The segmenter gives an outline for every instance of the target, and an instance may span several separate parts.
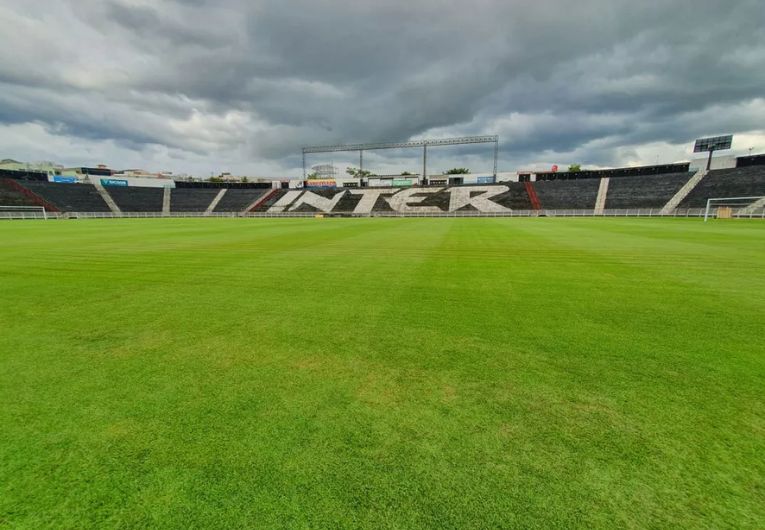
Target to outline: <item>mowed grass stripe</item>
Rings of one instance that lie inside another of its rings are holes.
[[[12,527],[526,527],[618,526],[759,527],[764,519],[765,350],[760,336],[765,324],[765,300],[756,294],[765,284],[765,226],[760,222],[634,219],[161,219],[0,223],[0,400],[0,521]]]

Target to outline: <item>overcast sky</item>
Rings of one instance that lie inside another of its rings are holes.
[[[70,166],[103,163],[116,168],[139,168],[206,175],[213,172],[270,176],[299,175],[302,145],[400,140],[478,134],[500,134],[500,170],[573,163],[596,166],[665,162],[688,159],[690,142],[698,136],[734,132],[736,153],[765,152],[765,10],[761,0],[568,0],[440,0],[0,0],[0,158],[56,161]],[[491,170],[491,146],[434,149],[432,171],[465,165],[475,172]],[[419,171],[418,153],[380,152],[367,156],[370,169],[380,172]],[[309,163],[333,162],[342,168],[357,161],[355,155],[310,158]]]

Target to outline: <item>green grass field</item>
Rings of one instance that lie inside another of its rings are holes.
[[[0,528],[123,528],[294,527],[303,528],[672,527],[761,528],[765,526],[765,232],[764,222],[637,219],[159,219],[0,222]]]

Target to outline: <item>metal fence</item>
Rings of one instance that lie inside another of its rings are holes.
[[[338,213],[304,212],[250,212],[246,213],[232,212],[174,212],[170,213],[154,212],[63,212],[16,212],[0,211],[0,219],[102,219],[126,218],[281,218],[345,217],[350,218],[380,217],[385,218],[470,218],[525,217],[675,217],[704,218],[706,208],[696,208],[678,209],[669,213],[662,213],[660,208],[652,209],[609,209],[596,213],[590,209],[546,210],[514,210],[507,212],[493,212],[489,213],[473,211],[443,212],[405,212]],[[732,217],[739,218],[765,219],[765,208],[753,211],[732,213]],[[717,215],[716,208],[709,213],[713,217]]]

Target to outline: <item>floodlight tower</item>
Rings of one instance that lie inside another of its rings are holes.
[[[427,168],[428,147],[471,144],[479,144],[490,143],[494,144],[493,161],[493,174],[495,178],[497,174],[499,145],[499,137],[495,135],[487,135],[483,136],[472,136],[466,137],[395,142],[354,144],[302,147],[303,170],[304,178],[306,174],[306,154],[348,151],[359,151],[359,166],[363,171],[363,152],[369,150],[412,148],[423,148],[423,161],[422,179],[426,180],[428,175]]]
[[[694,146],[694,153],[703,152],[709,152],[706,169],[708,172],[711,167],[711,162],[714,150],[726,150],[731,148],[733,135],[724,135],[722,136],[703,138],[697,139]]]

